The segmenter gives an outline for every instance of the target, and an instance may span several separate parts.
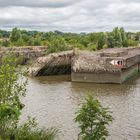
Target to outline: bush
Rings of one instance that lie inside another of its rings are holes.
[[[103,49],[107,49],[108,47],[108,45],[106,44],[104,44]]]
[[[8,47],[12,44],[11,43],[9,40],[5,39],[3,39],[2,43],[1,41],[1,46],[4,47]]]
[[[3,58],[2,65],[0,68],[0,135],[4,140],[7,134],[6,133],[6,132],[17,127],[18,120],[21,113],[21,111],[24,106],[20,101],[20,97],[24,96],[26,91],[26,81],[22,83],[23,82],[19,83],[18,81],[19,75],[16,71],[16,62],[15,58],[11,57],[6,57],[8,58]]]
[[[64,38],[57,36],[59,37],[52,38],[48,45],[48,50],[50,53],[64,51],[68,50],[68,47]]]
[[[137,41],[135,41],[131,39],[130,38],[127,42],[128,46],[138,46],[139,44],[139,42]]]
[[[11,56],[4,58],[3,59],[2,64],[0,67],[0,140],[53,140],[57,131],[54,129],[49,129],[47,130],[43,129],[39,129],[38,130],[37,125],[34,119],[29,119],[28,122],[20,126],[18,125],[19,121],[19,118],[21,114],[21,112],[24,106],[21,101],[21,97],[24,97],[26,92],[27,79],[23,76],[25,76],[25,73],[21,72],[19,73],[16,68],[17,64],[16,61],[17,61],[15,57]],[[20,81],[19,79],[20,76]]]
[[[56,133],[58,132],[57,130],[53,128],[47,129],[43,128],[45,129],[40,129],[37,127],[37,123],[36,123],[35,119],[32,119],[29,117],[27,122],[24,124],[18,127],[15,131],[14,139],[17,140],[54,140],[55,136],[56,138]]]
[[[108,112],[108,108],[104,108],[98,100],[96,100],[90,96],[86,99],[86,101],[82,106],[80,110],[76,113],[77,115],[75,119],[75,121],[79,123],[79,127],[81,131],[80,130],[79,137],[83,140],[106,140],[106,136],[107,138],[109,135],[109,133],[106,127],[106,126],[110,124],[108,123],[113,121],[112,115],[111,117],[109,110]]]

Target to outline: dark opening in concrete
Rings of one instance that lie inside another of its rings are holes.
[[[56,75],[60,75],[64,74],[62,75],[67,74],[71,74],[71,65],[62,65],[60,66],[55,66],[51,67],[53,66],[49,67],[45,67],[40,70],[37,75],[38,76],[43,76]]]

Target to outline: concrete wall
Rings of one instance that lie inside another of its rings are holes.
[[[125,62],[124,68],[128,68],[139,63],[140,63],[140,55],[131,55],[133,56],[129,56],[125,58],[124,59],[124,64]]]
[[[126,69],[122,69],[121,76],[121,83],[122,83],[130,79],[135,76],[139,73],[139,64],[137,64],[131,67]]]
[[[103,83],[121,83],[121,73],[111,73],[113,74],[109,73],[97,73],[99,74],[93,73],[76,73],[72,72],[71,76],[71,80],[75,82],[88,82]]]
[[[92,73],[74,73],[74,71],[71,75],[71,77],[72,81],[79,82],[87,82],[102,83],[122,83],[130,79],[138,74],[139,72],[140,65],[138,64],[136,65],[135,65],[131,67],[126,69],[122,69],[122,71],[117,73],[98,73],[100,74],[96,73],[98,74]]]

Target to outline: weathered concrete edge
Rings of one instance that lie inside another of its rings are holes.
[[[72,72],[71,75],[71,80],[74,82],[82,82],[97,83],[119,83],[123,82],[121,80],[121,73],[111,73],[113,74],[109,73],[98,73],[100,74],[94,73],[76,73]]]
[[[91,82],[96,83],[116,83],[121,84],[125,82],[139,74],[140,70],[140,64],[137,64],[128,69],[122,69],[120,72],[116,73],[78,73],[72,72],[71,76],[71,80],[74,82],[86,82],[93,83]]]
[[[137,75],[139,75],[140,71],[139,67],[140,69],[140,64],[135,64],[137,65],[133,65],[131,68],[127,69],[122,69],[121,76],[121,83],[123,83],[131,79]]]

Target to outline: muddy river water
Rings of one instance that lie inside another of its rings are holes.
[[[40,127],[55,127],[59,129],[59,140],[77,140],[78,132],[79,132],[78,125],[74,121],[75,116],[75,112],[77,111],[84,99],[87,95],[91,94],[101,101],[101,102],[105,107],[109,107],[113,114],[114,119],[113,123],[109,127],[110,134],[109,140],[137,140],[140,133],[140,78],[134,79],[128,82],[121,85],[119,84],[105,84],[83,83],[76,83],[70,81],[70,76],[48,76],[50,77],[45,77],[29,78],[27,90],[27,94],[23,101],[26,105],[23,111],[21,119],[23,122],[28,115],[36,118],[38,122]]]

